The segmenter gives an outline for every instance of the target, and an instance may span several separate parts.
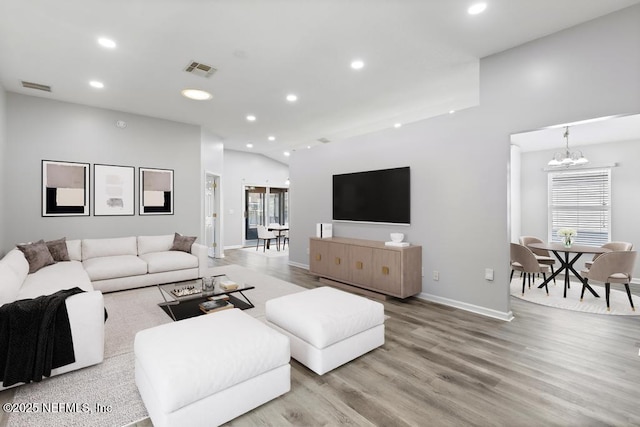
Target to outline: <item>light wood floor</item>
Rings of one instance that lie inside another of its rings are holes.
[[[574,312],[540,306],[512,298],[513,322],[505,322],[412,298],[404,301],[393,300],[384,302],[386,314],[390,316],[386,323],[386,343],[381,347],[320,377],[292,359],[291,392],[230,422],[230,426],[323,426],[342,425],[365,426],[601,426],[640,426],[640,317],[608,316]],[[289,266],[286,258],[268,258],[236,250],[226,251],[226,259],[210,261],[212,265],[239,264],[308,288],[319,286],[317,279],[302,269]],[[6,397],[6,393],[0,393],[0,402]]]
[[[596,315],[549,308],[512,298],[513,322],[505,322],[413,298],[405,301],[392,300],[384,302],[386,315],[386,345],[320,377],[293,360],[291,392],[231,422],[233,426],[269,425],[274,426],[374,425],[379,426],[551,426],[640,425],[640,317]],[[214,262],[240,264],[306,287],[319,286],[318,280],[302,269],[288,266],[286,259],[262,257],[240,251],[226,251],[227,258]]]

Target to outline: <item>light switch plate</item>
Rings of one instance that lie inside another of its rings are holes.
[[[485,271],[485,279],[489,281],[493,281],[494,279],[494,270],[490,268],[486,268]]]

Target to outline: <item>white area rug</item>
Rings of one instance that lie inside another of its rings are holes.
[[[611,285],[610,302],[611,311],[607,311],[604,286],[589,284],[600,296],[600,298],[595,297],[586,289],[583,300],[580,302],[580,295],[583,285],[577,281],[571,282],[571,286],[567,291],[567,297],[563,299],[564,285],[564,279],[558,279],[555,287],[552,282],[548,285],[549,295],[548,297],[544,288],[537,289],[542,282],[541,278],[535,280],[535,287],[532,282],[531,289],[525,287],[524,297],[522,293],[522,279],[515,276],[511,283],[510,292],[512,296],[531,302],[548,306],[570,310],[590,313],[612,315],[640,315],[640,311],[632,311],[626,292],[615,289],[617,287],[624,289],[623,285]],[[632,295],[634,305],[639,310],[640,298]]]
[[[135,335],[138,331],[172,321],[169,317],[157,304],[163,300],[156,286],[106,294],[104,298],[109,317],[105,325],[105,360],[101,364],[22,386],[17,389],[13,403],[53,403],[68,404],[69,411],[59,411],[55,413],[14,413],[9,415],[7,427],[57,426],[94,426],[119,427],[141,420],[148,416],[135,384],[133,344]],[[227,274],[233,281],[251,284],[257,288],[244,292],[256,307],[245,312],[257,318],[263,318],[266,300],[306,290],[304,288],[237,265],[210,268],[210,274]],[[96,404],[112,408],[106,413],[96,413]]]
[[[263,248],[261,244],[257,251],[255,246],[239,249],[242,251],[260,256],[265,256],[270,258],[289,257],[289,248],[288,244],[283,250],[282,248],[278,251],[272,243],[270,250],[269,248],[263,252]]]

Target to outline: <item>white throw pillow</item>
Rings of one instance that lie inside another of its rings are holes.
[[[81,261],[82,259],[82,255],[81,240],[78,239],[74,240],[66,240],[67,249],[70,260]]]
[[[101,239],[86,239],[82,240],[82,260],[84,260],[98,257],[124,255],[132,255],[137,256],[137,240],[135,236],[130,237]]]
[[[172,233],[171,235],[149,236],[138,236],[137,240],[138,244],[138,255],[143,255],[149,253],[162,252],[169,251],[173,244],[174,236]]]

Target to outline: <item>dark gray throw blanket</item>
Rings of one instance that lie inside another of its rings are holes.
[[[50,377],[52,369],[75,362],[75,357],[68,315],[65,301],[67,297],[84,291],[76,287],[68,290],[62,290],[50,295],[41,296],[34,299],[26,299],[3,305],[0,309],[0,379],[5,387],[21,382],[41,381],[43,376]]]

